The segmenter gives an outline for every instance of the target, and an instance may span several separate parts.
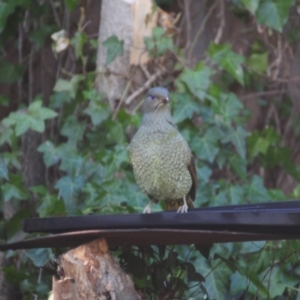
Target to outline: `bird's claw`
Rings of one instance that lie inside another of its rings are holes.
[[[147,206],[146,206],[144,210],[143,209],[143,214],[150,214],[151,212],[151,208]]]
[[[189,205],[185,204],[181,206],[180,206],[177,211],[177,213],[187,213],[188,211],[188,206]]]
[[[188,211],[188,206],[186,201],[186,197],[183,197],[183,202],[184,204],[178,208],[177,213],[187,213]]]
[[[144,208],[143,213],[144,214],[150,214],[151,212],[151,207],[152,201],[150,201],[148,205]]]

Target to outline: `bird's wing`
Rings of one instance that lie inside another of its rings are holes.
[[[167,121],[170,125],[176,129],[178,128],[176,126],[172,121],[168,120]]]
[[[189,166],[188,164],[188,169],[190,173],[192,180],[192,184],[191,188],[189,192],[190,197],[193,201],[195,200],[197,185],[197,176],[195,162],[193,155],[191,155],[191,160]]]

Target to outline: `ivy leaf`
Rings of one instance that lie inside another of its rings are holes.
[[[28,250],[25,252],[27,257],[28,257],[32,260],[34,265],[37,267],[41,267],[45,265],[49,260],[52,254],[51,249],[47,248],[41,248],[39,249],[32,249]]]
[[[90,116],[92,121],[93,125],[98,125],[102,123],[103,121],[107,120],[110,115],[110,110],[107,104],[103,101],[102,100],[102,95],[99,95],[97,91],[94,88],[93,90],[85,92],[84,93],[84,97],[89,98],[90,100],[88,106],[84,111],[84,113]]]
[[[268,242],[266,241],[257,241],[253,242],[251,241],[249,242],[245,242],[241,243],[241,248],[239,248],[239,252],[240,254],[257,253],[261,251],[266,245],[267,247]],[[258,268],[260,267],[258,266],[257,266]]]
[[[210,255],[210,251],[213,246],[213,244],[208,243],[206,244],[195,244],[195,249],[200,252],[203,257],[207,260],[208,260]]]
[[[266,52],[264,53],[253,53],[247,60],[247,66],[252,70],[258,73],[266,73],[268,66],[268,53]]]
[[[3,152],[3,157],[4,161],[7,166],[11,165],[18,170],[21,170],[21,166],[19,156],[20,158],[21,153],[19,152],[5,152],[4,154]]]
[[[71,145],[75,146],[77,142],[82,140],[83,139],[83,135],[86,127],[86,122],[79,122],[74,115],[72,115],[68,117],[61,130],[61,134],[68,137],[68,142]]]
[[[55,85],[53,90],[56,92],[68,92],[71,98],[74,99],[76,95],[79,85],[79,84],[83,79],[84,81],[84,76],[82,75],[74,75],[71,79],[71,80],[58,79]]]
[[[257,156],[259,154],[267,154],[267,153],[271,146],[277,146],[280,142],[280,137],[274,128],[270,127],[269,128],[265,128],[261,133],[257,131],[254,131],[247,139],[247,144],[250,156],[253,157]],[[277,157],[276,162],[280,161],[279,157]],[[272,159],[274,158],[273,156]]]
[[[293,281],[291,277],[286,280],[283,281],[282,267],[277,265],[272,270],[272,274],[270,274],[269,282],[270,282],[274,283],[273,287],[269,291],[268,295],[269,295],[271,299],[275,299],[283,294],[286,289],[286,282],[288,282],[294,285],[299,283],[299,281],[295,280],[297,278],[296,275],[294,280]],[[268,287],[268,283],[264,275],[269,273],[266,270],[265,274],[261,274],[262,281],[266,287],[267,285]]]
[[[45,125],[44,120],[52,118],[58,115],[56,112],[48,108],[42,107],[42,100],[36,100],[29,105],[28,110],[19,110],[21,111],[11,113],[7,118],[3,120],[4,125],[8,126],[15,125],[16,136],[19,136],[25,133],[29,129],[39,132],[43,132],[45,129]]]
[[[15,5],[11,3],[0,2],[0,32],[2,32],[5,27],[7,18],[9,17],[9,15],[13,13],[15,9]]]
[[[191,144],[190,145],[192,150],[202,159],[211,162],[214,160],[219,151],[219,148],[217,144],[218,141],[221,137],[221,133],[218,127],[217,126],[213,126],[209,128],[208,128],[205,133],[203,137],[195,136],[192,140]]]
[[[54,109],[58,109],[62,107],[65,103],[69,103],[71,102],[71,98],[70,94],[66,91],[63,91],[59,92],[55,92],[51,95],[50,100],[49,107]]]
[[[15,12],[17,6],[24,8],[30,7],[31,3],[30,1],[26,0],[19,0],[17,1],[11,1],[3,2],[3,0],[0,4],[0,34],[4,30],[8,17]]]
[[[49,119],[53,118],[57,116],[57,113],[54,111],[48,108],[42,107],[42,101],[40,100],[36,100],[29,105],[28,110],[28,115],[32,117],[32,118],[36,118],[43,121],[47,119]]]
[[[248,10],[254,15],[259,5],[260,0],[241,0],[241,1]]]
[[[209,107],[204,106],[200,106],[199,109],[199,114],[205,123],[209,124],[213,124],[215,123],[213,110]]]
[[[121,56],[123,55],[123,51],[124,41],[117,39],[119,38],[115,35],[108,37],[103,43],[103,46],[107,48],[106,61],[106,65],[110,64],[117,56]]]
[[[29,34],[30,39],[37,48],[40,49],[44,46],[46,40],[56,28],[56,26],[51,25],[47,25],[43,24],[43,26],[39,27],[36,29],[30,32],[29,32],[28,36]]]
[[[12,264],[10,264],[10,265],[6,267],[4,266],[1,268],[4,274],[7,281],[10,282],[16,286],[22,282],[29,279],[29,274],[25,272],[23,271],[25,270],[17,270],[17,268]],[[19,228],[23,225],[22,224],[21,222],[17,225],[21,226]],[[29,219],[30,218],[30,214],[28,214]]]
[[[200,105],[193,101],[188,97],[184,94],[176,94],[172,95],[172,102],[173,100],[176,104],[173,113],[173,119],[176,124],[181,122],[185,120],[186,119],[191,119],[194,113],[200,112]]]
[[[227,156],[228,160],[228,163],[230,167],[236,175],[238,175],[241,179],[246,180],[247,176],[247,170],[246,165],[247,167],[247,161],[237,154],[235,153],[234,153]]]
[[[232,185],[234,186],[230,186],[228,190],[228,195],[230,200],[230,204],[240,204],[242,201],[244,193],[244,190],[242,186],[236,185]]]
[[[152,31],[152,36],[150,37],[145,37],[144,40],[146,48],[149,52],[151,56],[156,57],[162,56],[168,49],[172,49],[174,48],[174,44],[172,39],[170,35],[167,34],[164,28],[160,27],[154,27]]]
[[[239,116],[240,111],[243,107],[243,105],[236,96],[235,94],[231,93],[227,94],[225,93],[221,93],[219,97],[214,99],[212,102],[212,108],[216,115],[222,116],[222,118],[224,122],[229,124],[231,123],[233,118],[237,116]]]
[[[24,114],[25,115],[20,114],[19,117],[23,116],[23,118],[19,118],[17,123],[16,124],[16,135],[18,136],[22,135],[29,129],[31,129],[38,132],[43,132],[45,129],[45,125],[43,121],[41,120],[30,117],[28,117]]]
[[[270,200],[270,197],[267,190],[264,186],[263,179],[260,177],[256,175],[254,175],[251,179],[250,183],[249,184],[245,186],[245,189],[247,197],[250,202],[261,202]]]
[[[0,60],[0,82],[9,84],[21,79],[24,70],[24,66],[22,65],[14,65],[7,61]]]
[[[263,161],[266,165],[271,167],[278,166],[283,166],[284,170],[298,180],[300,179],[299,169],[298,171],[296,165],[291,159],[292,155],[291,150],[289,147],[283,147],[275,146],[273,147],[269,147]]]
[[[251,157],[254,157],[261,153],[264,154],[266,154],[270,144],[268,140],[258,135],[260,134],[256,131],[247,139],[248,145],[249,153]]]
[[[2,129],[0,136],[0,145],[2,145],[6,143],[8,143],[11,147],[12,145],[12,140],[14,132],[12,128],[8,127],[4,127],[6,128]]]
[[[115,143],[121,143],[125,142],[126,139],[124,133],[123,126],[124,125],[119,122],[114,121],[110,120],[107,120],[105,123],[106,128],[109,128],[109,130],[107,133],[106,137],[107,141],[109,141]]]
[[[205,278],[205,287],[208,293],[207,299],[224,299],[224,295],[226,294],[227,286],[229,282],[229,277],[232,272],[224,261],[222,264],[222,260],[218,258],[210,261],[201,263],[202,266],[203,263],[203,267],[201,266],[201,274],[209,274]]]
[[[103,121],[107,120],[111,113],[109,107],[104,103],[99,104],[101,103],[90,102],[88,107],[83,112],[90,116],[92,121],[93,125],[100,125]]]
[[[74,209],[74,199],[78,192],[81,191],[84,185],[85,181],[83,176],[81,175],[80,175],[72,179],[70,176],[65,176],[61,178],[56,182],[55,187],[55,188],[59,190],[59,194],[63,199],[66,207],[69,211],[73,211]]]
[[[192,140],[191,145],[190,143],[191,148],[201,159],[206,160],[210,162],[214,162],[213,161],[219,151],[219,149],[217,146],[215,136],[211,135],[211,130],[207,130],[204,136],[203,137],[195,136]]]
[[[84,89],[83,94],[84,98],[85,98],[91,101],[102,102],[100,101],[104,99],[103,95],[98,92],[95,88],[91,88],[93,89],[85,90]]]
[[[263,0],[265,1],[261,1],[261,3],[258,9],[257,8],[256,16],[259,23],[264,24],[280,32],[282,32],[283,25],[286,23],[289,13],[290,8],[293,3],[293,0]]]
[[[241,291],[245,291],[247,288],[249,283],[248,281],[249,279],[241,274],[240,272],[236,271],[234,273],[230,275],[230,290],[232,294],[232,295],[236,295],[237,293]]]
[[[120,145],[116,145],[113,150],[114,151],[108,151],[110,152],[108,156],[107,155],[108,162],[107,160],[106,176],[108,178],[115,172],[116,172],[123,162],[129,162],[129,157],[127,147]]]
[[[84,162],[84,158],[78,155],[74,154],[69,154],[68,156],[64,156],[62,157],[62,161],[60,165],[60,170],[66,171],[69,174],[78,174],[82,173],[81,171],[83,168]]]
[[[72,12],[77,6],[78,8],[78,0],[64,0],[64,2],[69,11],[70,12]]]
[[[228,143],[228,142],[232,143],[235,147],[239,155],[243,158],[247,157],[246,156],[246,144],[245,139],[249,134],[245,129],[240,126],[239,125],[236,129],[230,128],[229,133],[221,139],[223,143]]]
[[[54,145],[51,141],[46,141],[38,147],[38,151],[43,153],[44,154],[43,156],[44,162],[47,167],[49,167],[57,163],[60,159],[60,152]]]
[[[76,32],[72,40],[71,39],[71,43],[74,47],[75,51],[75,55],[76,59],[84,57],[83,56],[83,48],[86,43],[88,40],[86,34],[83,32]]]
[[[9,183],[4,183],[6,184],[2,184],[1,188],[4,201],[8,201],[11,199],[18,199],[23,200],[27,199],[28,196],[26,192],[20,189],[17,185]]]
[[[184,70],[179,77],[178,80],[179,81],[185,84],[191,93],[202,101],[206,97],[206,92],[210,84],[210,77],[213,73],[213,70],[209,68],[204,64],[201,62],[196,65],[196,66],[194,70],[193,70],[186,68]]]
[[[208,167],[205,165],[199,168],[197,168],[197,173],[198,177],[201,182],[205,183],[209,182],[209,179],[212,173],[212,169]]]
[[[0,155],[0,178],[3,178],[8,180],[8,170],[6,165],[2,157]]]
[[[231,50],[231,46],[229,44],[221,45],[211,43],[208,49],[208,54],[211,58],[213,62],[217,63],[220,67],[224,69],[236,79],[240,84],[244,85],[244,74],[243,69],[241,65],[244,61],[246,59],[242,56],[237,54]]]
[[[214,195],[212,204],[213,206],[216,205],[227,205],[229,204],[228,193],[224,190],[223,189],[217,193],[215,194],[217,195]]]
[[[0,106],[3,106],[8,107],[10,101],[8,97],[3,95],[0,95]]]
[[[205,280],[205,278],[199,273],[197,273],[195,267],[192,263],[186,262],[184,265],[184,267],[187,271],[188,282],[193,282],[191,281],[198,282],[204,282]]]
[[[69,91],[71,90],[71,86],[70,81],[62,79],[58,79],[56,82],[56,83],[53,89],[56,92]]]
[[[14,235],[19,232],[21,232],[22,224],[22,223],[24,219],[32,217],[32,213],[29,209],[25,209],[23,208],[16,212],[9,220],[6,224],[5,228],[7,235],[7,236],[11,238]]]

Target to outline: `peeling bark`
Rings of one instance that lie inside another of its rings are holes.
[[[141,299],[137,292],[135,291],[133,283],[131,279],[121,268],[113,256],[109,252],[108,246],[105,239],[99,239],[78,247],[69,251],[61,256],[58,268],[58,271],[61,276],[60,280],[53,280],[53,300],[72,299],[104,300],[108,299],[117,300],[136,300]]]

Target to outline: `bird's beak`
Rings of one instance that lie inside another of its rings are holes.
[[[167,104],[170,102],[170,101],[168,97],[165,97],[162,99],[162,103]]]

